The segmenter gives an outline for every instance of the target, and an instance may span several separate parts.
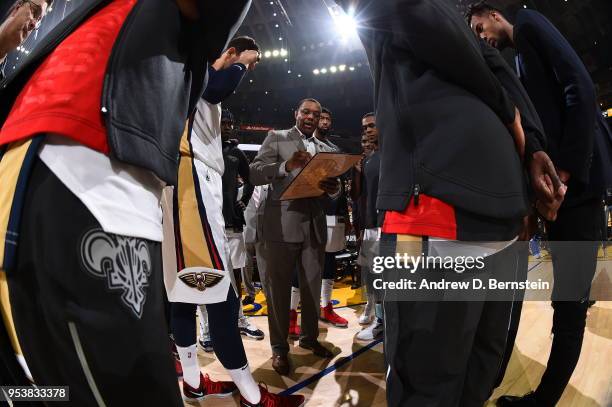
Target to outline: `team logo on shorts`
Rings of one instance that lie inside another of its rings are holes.
[[[194,271],[185,273],[179,276],[180,280],[182,281],[190,287],[195,288],[200,291],[204,291],[208,288],[216,286],[223,278],[223,274],[206,271],[200,271],[196,272]]]
[[[121,300],[137,318],[141,318],[146,298],[146,287],[148,287],[148,278],[151,274],[151,258],[148,247],[144,240],[128,237],[124,237],[106,233],[100,229],[94,229],[85,234],[81,242],[81,256],[82,262],[88,272],[98,278],[105,278],[109,289],[122,291]]]

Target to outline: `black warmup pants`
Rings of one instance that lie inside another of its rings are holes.
[[[53,385],[69,386],[71,406],[99,406],[146,405],[183,406],[170,353],[164,313],[160,243],[105,233],[96,220],[86,208],[38,158],[30,178],[21,220],[17,263],[15,269],[7,271],[10,302],[19,341],[36,384],[40,386]],[[11,357],[12,349],[2,345],[3,359]]]
[[[384,292],[385,330],[385,356],[388,367],[387,376],[387,402],[390,407],[482,407],[491,394],[502,364],[511,312],[511,302],[478,300],[470,301],[389,301],[390,294]],[[503,279],[510,275],[512,281],[518,273],[519,262],[518,244],[513,245],[485,259],[486,269],[491,271],[490,277]],[[381,243],[381,255],[394,256],[392,246],[393,235],[383,235]]]
[[[535,393],[538,405],[542,407],[554,407],[561,397],[579,360],[586,323],[590,288],[597,264],[597,251],[602,239],[601,228],[603,213],[603,205],[601,200],[597,199],[576,207],[560,209],[557,220],[548,225],[549,243],[552,258],[554,279],[553,304],[553,342],[546,370]]]

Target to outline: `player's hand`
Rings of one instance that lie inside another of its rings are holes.
[[[558,169],[557,170],[559,177],[564,184],[567,184],[570,178],[570,173],[564,170]]]
[[[327,194],[332,195],[336,194],[340,189],[340,183],[338,179],[336,178],[326,178],[319,182],[319,188],[326,192]]]
[[[290,173],[296,169],[302,168],[309,162],[312,157],[310,153],[303,151],[296,151],[291,158],[287,161],[285,165],[285,170]]]
[[[243,201],[238,201],[235,203],[235,207],[241,211],[245,211],[246,207],[246,206]]]
[[[260,53],[255,50],[246,50],[241,53],[237,62],[241,63],[246,66],[248,70],[253,70],[261,58]]]
[[[557,212],[563,201],[566,193],[567,188],[562,181],[548,155],[542,151],[534,153],[529,164],[529,169],[532,187],[536,196],[536,208],[541,215],[550,221],[555,221]]]

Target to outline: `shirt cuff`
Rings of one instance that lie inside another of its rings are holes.
[[[280,177],[284,177],[288,175],[288,173],[286,170],[286,165],[287,161],[285,161],[281,163],[278,170],[278,176]]]

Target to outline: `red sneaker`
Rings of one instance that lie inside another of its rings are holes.
[[[297,311],[295,310],[290,310],[289,329],[289,337],[292,338],[299,338],[301,334],[301,330],[299,324],[298,326],[297,317]]]
[[[200,400],[208,398],[219,398],[230,397],[237,392],[237,386],[232,382],[216,382],[211,380],[208,375],[204,375],[200,374],[200,384],[197,389],[192,387],[185,382],[183,382],[183,394],[185,399],[190,400]]]
[[[348,321],[337,314],[334,310],[331,302],[325,307],[321,307],[320,320],[331,324],[337,327],[348,327]]]
[[[177,376],[177,378],[181,378],[183,375],[182,365],[181,364],[179,359],[174,358],[175,365],[175,369]]]
[[[255,404],[250,403],[241,396],[240,407],[302,407],[305,403],[305,398],[301,395],[290,395],[284,396],[277,394],[270,393],[265,385],[264,386],[260,385],[261,399],[259,403]]]

